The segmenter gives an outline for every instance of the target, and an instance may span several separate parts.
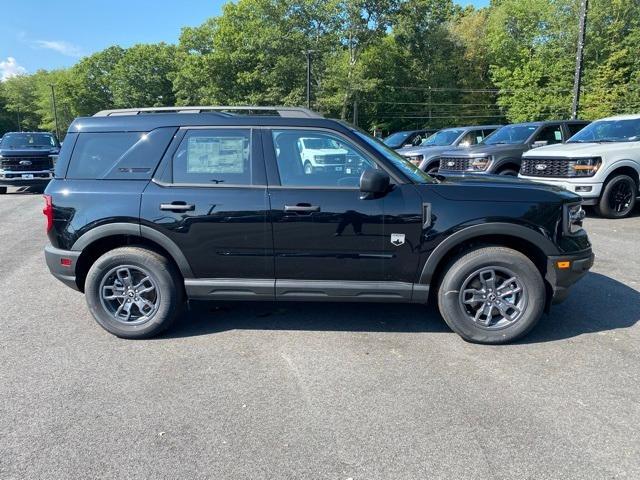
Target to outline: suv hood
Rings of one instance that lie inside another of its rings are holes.
[[[603,153],[613,153],[617,151],[627,151],[631,149],[638,148],[640,142],[609,142],[597,143],[571,143],[546,146],[534,149],[526,152],[525,157],[529,158],[568,157],[566,158],[579,157],[584,157],[601,155]]]
[[[507,144],[487,145],[481,144],[461,149],[450,149],[447,151],[443,152],[443,156],[470,157],[493,155],[509,153],[520,154],[530,148],[525,144]]]
[[[426,185],[425,188],[433,188],[436,193],[449,200],[460,201],[507,202],[564,202],[579,201],[581,197],[560,187],[533,182],[508,176],[486,175],[438,176],[439,183]]]
[[[313,149],[305,148],[304,151],[305,153],[309,152],[316,155],[345,155],[349,152],[348,151],[343,149]]]

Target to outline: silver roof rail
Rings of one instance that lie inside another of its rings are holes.
[[[233,114],[235,112],[243,112],[250,115],[254,112],[276,112],[280,117],[295,118],[324,118],[318,113],[308,109],[300,107],[289,107],[275,106],[273,107],[263,106],[179,106],[177,107],[159,107],[137,108],[102,110],[93,115],[95,117],[116,116],[125,115],[136,115],[148,113],[197,113],[216,112]]]

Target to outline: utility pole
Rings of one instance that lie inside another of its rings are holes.
[[[306,92],[307,108],[310,109],[311,107],[311,79],[312,57],[312,53],[314,53],[314,50],[306,50],[302,53],[305,53],[307,61],[306,87]]]
[[[55,89],[53,84],[50,84],[51,91],[52,97],[52,103],[54,116],[56,133],[56,138],[60,139],[60,135],[59,128],[57,111],[56,104]]]
[[[20,115],[20,108],[18,104],[17,111],[17,115],[18,131],[22,131]]]
[[[588,0],[580,0],[580,13],[578,39],[574,80],[572,111],[571,117],[575,120],[578,116],[580,97],[580,90],[582,77],[583,61],[583,55],[585,39],[588,3]]]
[[[357,127],[358,125],[358,103],[357,99],[354,99],[353,106],[353,125]]]

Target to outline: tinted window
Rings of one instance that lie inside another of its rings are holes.
[[[3,136],[0,143],[0,147],[10,149],[18,149],[22,148],[26,149],[33,148],[56,148],[58,144],[53,135],[45,133],[8,133]]]
[[[396,145],[402,143],[411,133],[412,132],[404,131],[400,131],[402,132],[397,132],[390,135],[383,140],[384,143],[388,145]]]
[[[542,141],[549,145],[560,143],[562,143],[563,139],[561,127],[560,125],[552,125],[544,128],[538,133],[534,139],[534,142]]]
[[[571,123],[566,125],[569,131],[570,136],[574,135],[583,129],[588,124],[584,123]]]
[[[472,130],[467,133],[461,140],[459,144],[462,147],[475,145],[481,142],[484,138],[481,130]]]
[[[435,133],[423,141],[421,145],[424,146],[445,146],[452,145],[455,140],[462,134],[463,130],[461,129],[444,129],[446,130],[441,130]]]
[[[570,139],[570,143],[599,142],[635,142],[640,141],[640,119],[626,119],[622,120],[603,120],[592,123],[587,126]]]
[[[173,183],[216,184],[239,184],[246,185],[252,183],[250,159],[250,143],[251,134],[250,130],[230,129],[200,129],[191,130],[186,133],[173,157]]]
[[[282,186],[358,187],[361,172],[368,168],[377,168],[374,162],[367,158],[350,143],[341,137],[334,134],[311,130],[274,130],[272,134],[280,178]]]
[[[72,156],[66,178],[75,179],[95,179],[102,178],[126,153],[132,146],[142,139],[146,138],[146,134],[138,132],[129,133],[83,133],[79,134]]]

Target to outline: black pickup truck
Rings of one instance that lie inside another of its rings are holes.
[[[55,135],[45,132],[10,132],[3,135],[0,141],[0,194],[6,193],[8,186],[22,187],[26,186],[44,189],[53,176],[53,168],[60,149],[60,145]]]

